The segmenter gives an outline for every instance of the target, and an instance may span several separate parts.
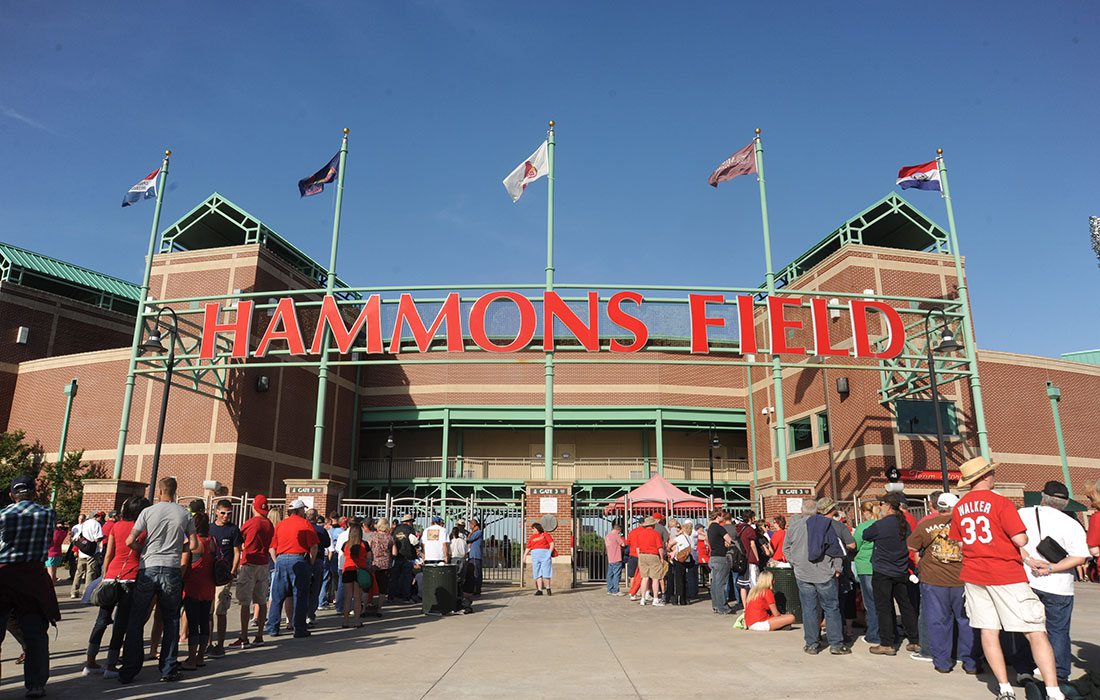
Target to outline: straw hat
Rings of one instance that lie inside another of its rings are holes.
[[[818,500],[818,505],[817,510],[819,514],[826,515],[830,514],[832,512],[837,510],[837,505],[835,501],[828,497],[823,497]]]
[[[993,462],[989,462],[983,457],[979,456],[971,459],[960,465],[959,470],[961,474],[958,484],[960,488],[972,484],[996,469],[997,464]]]
[[[641,523],[642,527],[651,527],[656,525],[658,521],[653,516],[649,516]]]

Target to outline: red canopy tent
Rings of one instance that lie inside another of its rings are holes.
[[[661,511],[688,510],[696,510],[705,511],[721,504],[720,499],[711,499],[692,495],[676,487],[660,475],[653,475],[648,481],[607,505],[604,510],[605,514],[620,513],[628,511],[635,513],[645,513]]]

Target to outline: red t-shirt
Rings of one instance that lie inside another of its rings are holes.
[[[553,541],[552,536],[548,533],[544,532],[531,535],[529,538],[526,546],[528,550],[543,549],[553,549]]]
[[[988,490],[979,490],[968,493],[956,505],[952,515],[949,537],[961,544],[963,559],[961,578],[964,582],[981,585],[1003,585],[1028,582],[1018,547],[1012,542],[1011,537],[1027,531],[1014,504],[1007,498]]]
[[[212,601],[215,596],[214,568],[213,563],[215,546],[212,538],[199,536],[200,552],[191,554],[191,563],[186,575],[183,594],[185,598],[202,601]]]
[[[1097,511],[1090,517],[1087,534],[1087,547],[1100,547],[1100,511]]]
[[[698,537],[697,546],[698,562],[702,564],[708,564],[710,559],[709,546],[707,542],[705,534]]]
[[[103,524],[101,528],[103,536],[103,540],[105,543],[113,528],[116,524],[116,522],[108,519]]]
[[[775,597],[772,590],[765,590],[761,596],[747,602],[745,609],[745,624],[750,627],[755,623],[768,620],[772,617],[770,609],[770,605],[775,604]]]
[[[783,545],[786,533],[785,529],[775,531],[771,537],[770,543],[773,550],[772,560],[780,562],[786,562],[785,556],[783,552]]]
[[[129,581],[135,581],[140,562],[140,554],[126,546],[126,541],[130,534],[134,525],[134,521],[119,521],[112,529],[115,543],[113,556],[102,578]],[[142,532],[138,539],[140,543],[144,541],[146,534]]]
[[[659,554],[663,546],[663,541],[661,535],[654,529],[650,527],[638,527],[631,531],[628,540],[632,550],[639,554]]]
[[[755,544],[757,532],[754,526],[747,524],[742,524],[737,526],[737,531],[738,537],[745,552],[749,563],[755,565],[759,565],[759,552],[751,545]]]
[[[266,565],[270,559],[268,551],[274,535],[274,526],[267,517],[257,515],[245,521],[241,528],[243,540],[241,560],[240,564]]]
[[[275,549],[276,555],[289,554],[308,554],[310,548],[319,544],[319,540],[315,528],[304,518],[298,515],[290,515],[279,523],[275,528],[274,536],[271,542],[271,547]]]
[[[369,546],[366,542],[362,542],[359,547],[357,556],[353,557],[350,552],[351,548],[351,544],[345,544],[343,552],[344,556],[344,563],[342,571],[346,571],[358,569],[366,569],[368,565],[368,553],[370,550]]]

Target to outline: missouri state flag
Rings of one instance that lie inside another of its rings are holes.
[[[519,165],[502,181],[505,188],[514,203],[521,197],[527,185],[549,173],[548,156],[548,142],[544,141],[532,155]]]
[[[156,189],[156,183],[159,172],[159,168],[149,174],[135,185],[131,187],[125,195],[121,206],[124,207],[130,206],[143,199],[156,198],[157,194]]]
[[[899,171],[896,183],[903,189],[915,188],[925,190],[941,191],[940,178],[937,161],[934,160],[923,164],[902,167]]]
[[[301,197],[311,196],[320,193],[324,190],[324,184],[333,182],[337,179],[339,166],[340,153],[337,153],[325,166],[311,176],[302,179],[297,182]]]

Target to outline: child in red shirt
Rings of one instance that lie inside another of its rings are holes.
[[[747,595],[747,602],[745,608],[745,620],[746,628],[753,631],[775,631],[794,624],[795,616],[790,613],[780,614],[777,607],[773,589],[773,574],[766,570],[758,574],[757,583],[750,590]]]
[[[215,596],[214,565],[215,545],[209,531],[209,516],[205,513],[196,513],[193,519],[198,543],[198,549],[184,552],[183,557],[186,574],[183,593],[183,603],[188,625],[188,657],[179,667],[185,671],[193,671],[205,665],[204,658],[210,635],[210,621],[212,604]]]

